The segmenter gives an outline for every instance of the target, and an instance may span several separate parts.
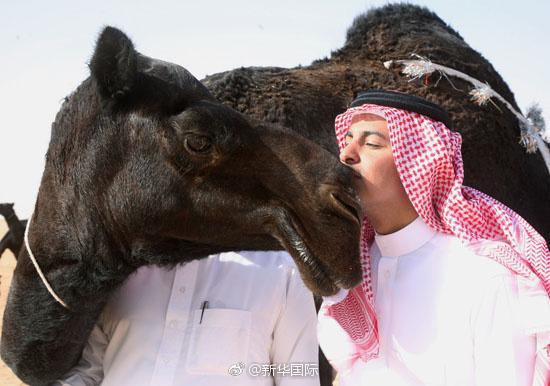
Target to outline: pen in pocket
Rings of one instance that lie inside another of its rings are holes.
[[[208,308],[208,301],[204,301],[202,304],[201,308],[202,308],[199,324],[203,323],[202,322],[203,317],[205,309]]]

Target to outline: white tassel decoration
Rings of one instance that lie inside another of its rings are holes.
[[[402,73],[408,76],[413,80],[423,77],[436,72],[448,79],[447,75],[457,77],[471,83],[474,87],[469,93],[472,101],[481,106],[485,105],[487,102],[491,102],[498,108],[491,99],[496,98],[508,108],[518,119],[521,133],[520,136],[520,143],[525,146],[528,153],[534,153],[538,148],[545,162],[547,168],[550,174],[550,152],[546,144],[542,138],[541,133],[545,133],[549,137],[550,135],[545,132],[545,124],[542,115],[542,110],[536,105],[529,108],[527,117],[518,112],[514,107],[499,94],[492,89],[489,84],[480,81],[468,75],[454,69],[441,65],[432,62],[428,59],[416,54],[412,54],[413,57],[420,58],[415,60],[391,60],[383,63],[386,69],[390,69],[396,65],[403,66]]]
[[[492,88],[486,83],[484,85],[480,87],[476,87],[469,92],[469,95],[471,95],[471,100],[475,102],[477,104],[481,106],[485,105],[494,95]]]

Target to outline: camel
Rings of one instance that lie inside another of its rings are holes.
[[[426,8],[408,4],[390,4],[359,15],[348,30],[344,46],[331,53],[330,57],[318,60],[307,66],[293,68],[263,67],[240,68],[208,76],[202,80],[216,98],[228,106],[255,118],[287,127],[316,142],[334,154],[338,152],[334,134],[334,117],[346,109],[358,92],[368,89],[387,89],[418,95],[443,106],[448,110],[454,123],[454,129],[463,136],[463,155],[465,166],[465,184],[490,195],[516,211],[537,229],[546,239],[550,241],[550,179],[540,153],[528,154],[519,143],[520,131],[517,119],[498,100],[481,107],[468,100],[471,85],[458,78],[442,79],[435,73],[428,78],[412,82],[401,74],[401,68],[386,69],[382,63],[389,60],[412,59],[411,54],[415,53],[432,61],[461,71],[490,85],[518,110],[513,93],[491,64],[484,57],[469,46],[460,35],[435,14]]]
[[[40,279],[25,247],[19,254],[4,315],[0,353],[4,361],[22,381],[34,385],[45,385],[65,374],[78,360],[90,331],[111,294],[140,266],[150,264],[170,266],[224,251],[287,249],[294,259],[306,286],[319,295],[329,295],[358,284],[362,276],[359,258],[360,208],[352,182],[356,175],[319,145],[290,130],[251,119],[218,102],[202,84],[182,67],[145,56],[137,52],[127,35],[114,28],[106,27],[100,35],[90,65],[90,75],[63,104],[54,121],[44,170],[34,211],[27,224],[31,249],[52,288],[67,307],[56,301]]]
[[[16,258],[23,243],[23,236],[27,221],[25,220],[19,220],[13,208],[14,203],[2,203],[0,206],[0,213],[5,219],[8,226],[8,231],[0,241],[0,257],[6,249],[10,249]]]
[[[550,184],[541,157],[537,154],[529,155],[518,145],[519,131],[516,119],[499,104],[480,107],[468,101],[468,85],[454,78],[452,84],[433,75],[420,82],[410,82],[401,75],[399,68],[388,70],[382,66],[384,61],[394,59],[408,59],[413,52],[487,82],[517,108],[512,92],[490,63],[464,41],[461,36],[436,15],[425,8],[410,5],[394,4],[372,10],[356,18],[348,32],[346,42],[342,48],[308,66],[289,69],[273,67],[264,68],[252,67],[238,69],[208,76],[202,81],[211,93],[205,99],[211,102],[213,96],[225,105],[249,116],[246,120],[262,130],[275,127],[279,130],[298,134],[301,142],[305,138],[320,145],[320,152],[338,154],[333,132],[334,117],[345,109],[358,92],[370,88],[383,88],[416,94],[447,107],[454,121],[454,127],[464,138],[463,150],[466,172],[466,184],[492,195],[517,211],[536,227],[546,238],[550,239],[550,225],[546,220],[550,214]],[[81,90],[92,86],[86,82],[102,84],[92,71],[91,81],[85,81],[62,109],[60,116],[87,103],[124,115],[121,124],[125,129],[129,119],[136,125],[144,113],[154,117],[162,106],[155,102],[156,91],[146,87],[134,77],[123,75],[115,79],[104,77],[103,82],[111,92],[99,98]],[[180,247],[188,252],[189,258],[195,258],[229,244],[199,241],[200,228],[186,245],[180,246],[171,233],[162,247],[137,240],[133,243],[142,259],[152,263],[166,263]],[[104,300],[100,299],[77,321],[67,322],[69,331],[76,347],[67,351],[70,362],[81,348],[82,341]],[[18,269],[34,279],[31,291],[51,310],[33,319],[42,323],[53,315],[66,319],[64,312],[43,290],[30,266],[25,252],[21,252],[20,259],[27,268]],[[51,333],[22,340],[30,347],[39,347],[37,359],[71,346],[58,344],[59,325],[47,325]],[[120,237],[127,235],[128,229],[114,226],[111,233],[100,232],[98,243],[91,251],[116,250],[115,256],[127,256],[129,243],[117,243]],[[71,366],[54,356],[49,362],[53,370],[42,367],[32,368],[40,361],[29,359],[30,367],[18,370],[39,383]],[[75,152],[58,166],[50,158],[50,172],[63,182],[86,170],[78,170],[83,160]],[[67,232],[80,242],[88,237],[96,218],[110,225],[111,219],[124,214],[109,211],[101,215],[97,213],[76,232]],[[61,216],[74,222],[85,214],[75,203],[85,192],[75,189],[68,197]],[[118,278],[101,287],[101,295],[115,289],[126,275],[128,257],[122,257]],[[257,249],[276,247],[276,242],[266,246],[267,239],[242,239],[242,248]],[[43,199],[55,192],[50,185],[45,185],[36,208],[51,213],[57,208],[46,209]],[[72,146],[81,146],[90,134],[83,131],[71,141],[64,144],[68,152]],[[148,100],[125,94],[134,87],[149,89]],[[353,192],[347,192],[347,200],[339,199],[339,206],[353,213]],[[15,351],[13,367],[22,366],[30,352]],[[91,120],[97,125],[99,115],[80,115],[77,126]],[[181,77],[157,66],[156,75],[163,71],[164,87],[167,79]],[[103,271],[114,272],[113,259],[99,262]],[[39,232],[48,230],[43,224],[43,229],[31,232],[31,244],[40,243]],[[28,325],[26,330],[19,326],[19,336],[37,334]],[[61,281],[62,274],[52,265],[50,275]],[[165,222],[164,232],[169,232],[169,226],[179,229],[175,220]],[[146,213],[133,212],[128,222],[140,216],[151,221]],[[12,311],[13,327],[24,311]],[[67,130],[68,123],[59,126],[59,115],[53,130]],[[229,182],[226,194],[234,198],[234,185]],[[115,178],[111,174],[99,180],[106,185]],[[209,226],[224,233],[225,227],[209,222]],[[110,198],[108,189],[100,190],[100,196]],[[337,231],[336,237],[348,237],[349,232]],[[341,189],[349,180],[347,176],[339,180]],[[132,204],[123,200],[117,203],[124,208]],[[80,323],[82,334],[72,331]],[[157,194],[155,204],[165,204]],[[326,230],[326,236],[335,232],[335,227]],[[125,147],[117,146],[113,151],[126,151]],[[14,347],[2,347],[3,355]],[[196,86],[202,96],[207,94],[200,86]],[[48,257],[46,248],[39,255]],[[62,174],[53,174],[57,166]],[[129,66],[137,67],[136,62],[130,61]],[[137,104],[140,115],[133,112]],[[62,167],[72,167],[72,173],[68,171]],[[135,233],[144,235],[143,228]],[[176,170],[181,168],[175,159]],[[16,337],[9,343],[15,346]],[[68,298],[68,290],[61,295]],[[208,199],[204,205],[213,203]]]

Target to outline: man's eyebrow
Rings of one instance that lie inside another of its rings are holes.
[[[363,137],[367,137],[371,135],[374,135],[379,137],[387,141],[387,138],[381,133],[377,131],[365,130],[360,132],[360,136]],[[354,137],[350,129],[346,134],[345,136],[348,137]]]

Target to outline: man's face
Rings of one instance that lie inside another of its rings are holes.
[[[391,209],[394,205],[398,205],[409,201],[398,174],[395,164],[390,143],[388,127],[386,121],[381,117],[370,114],[362,114],[360,119],[352,124],[346,136],[346,147],[340,152],[340,160],[360,174],[356,186],[358,190],[364,215],[373,209],[378,211],[384,208]]]

